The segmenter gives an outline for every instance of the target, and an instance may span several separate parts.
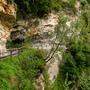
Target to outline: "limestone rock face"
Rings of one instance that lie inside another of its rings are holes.
[[[15,18],[16,16],[16,6],[13,2],[13,4],[8,4],[7,0],[0,0],[0,12],[3,12],[4,14],[13,15]]]
[[[7,2],[7,0],[0,0],[0,56],[4,55],[4,52],[8,51],[6,49],[6,44],[8,37],[9,39],[11,29],[12,25],[11,27],[13,21],[15,20],[16,16],[16,6],[13,2],[12,4]]]
[[[8,38],[10,33],[6,30],[8,30],[8,27],[4,27],[0,22],[0,53],[4,54],[2,53],[5,52],[6,52],[6,46],[7,38]]]

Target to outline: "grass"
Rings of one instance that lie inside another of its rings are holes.
[[[0,90],[35,90],[34,84],[35,80],[35,79],[40,72],[43,68],[44,64],[43,55],[45,54],[41,55],[38,55],[40,54],[36,52],[40,52],[40,51],[33,49],[25,49],[20,55],[16,56],[8,57],[1,60],[3,61],[0,61]]]

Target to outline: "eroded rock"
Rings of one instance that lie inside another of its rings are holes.
[[[11,4],[6,1],[8,0],[0,0],[0,56],[4,55],[4,51],[5,53],[7,51],[6,46],[7,39],[9,38],[10,33],[12,25],[12,24],[15,20],[16,16],[16,7],[14,3]]]

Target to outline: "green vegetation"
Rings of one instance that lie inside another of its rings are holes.
[[[23,16],[24,18],[28,15],[26,14],[31,14],[32,13],[34,15],[42,16],[50,10],[50,2],[52,1],[48,0],[15,0],[15,2],[18,6],[18,12],[20,13],[24,13],[22,14],[26,16]]]
[[[13,48],[19,48],[23,46],[22,44],[15,44],[11,41],[13,40],[8,40],[6,45],[8,49]]]
[[[17,5],[18,9],[17,7],[18,11],[17,14],[18,18],[23,17],[21,18],[25,18],[30,15],[30,16],[34,15],[35,16],[42,17],[52,11],[53,11],[68,10],[74,12],[74,14],[76,10],[75,7],[76,0],[69,0],[66,2],[65,2],[61,0],[62,1],[58,0],[14,0],[14,1]]]
[[[60,45],[62,45],[66,46],[67,49],[63,52],[62,52],[61,48],[56,49],[59,50],[63,53],[63,60],[61,65],[60,66],[59,74],[58,75],[54,83],[52,85],[54,86],[51,86],[51,84],[49,80],[48,74],[44,67],[44,66],[46,63],[44,60],[45,56],[45,52],[42,50],[38,50],[31,48],[26,48],[22,50],[22,52],[15,56],[9,56],[5,58],[1,59],[0,64],[0,90],[35,90],[35,81],[38,76],[42,73],[44,77],[45,81],[44,80],[45,86],[45,90],[90,90],[90,44],[90,8],[89,3],[90,5],[90,0],[80,0],[81,6],[81,13],[79,11],[79,15],[81,14],[81,15],[77,21],[71,24],[70,29],[66,24],[66,22],[69,21],[69,18],[65,16],[68,14],[69,15],[71,14],[72,16],[77,13],[75,6],[76,2],[76,0],[65,0],[67,1],[62,0],[8,0],[10,4],[13,1],[17,4],[17,15],[19,18],[27,18],[27,16],[33,16],[42,17],[53,11],[58,12],[56,11],[61,11],[59,21],[60,21],[55,29],[57,34],[56,33],[57,41],[58,39]],[[27,38],[23,44],[17,44],[15,45],[10,39],[7,43],[7,47],[10,48],[16,48],[26,45],[24,46],[30,47],[31,41],[31,37],[27,37]],[[5,15],[1,12],[0,14],[0,20],[5,23],[9,26],[9,23],[13,23],[15,22],[15,18],[8,15]],[[72,36],[70,37],[67,36],[67,34],[71,33],[73,32]],[[39,21],[36,21],[34,24],[35,26],[38,25]],[[4,18],[1,17],[2,16],[4,16]],[[5,22],[5,20],[7,21],[9,22]]]
[[[44,55],[44,52],[40,50],[39,51],[34,49],[26,49],[21,53],[20,54],[20,55],[15,56],[11,56],[4,59],[3,58],[1,62],[0,60],[0,90],[35,90],[34,84],[35,80],[36,77],[42,72],[43,68],[43,67],[45,63],[43,59]]]
[[[56,80],[55,81],[52,85],[51,88],[51,90],[65,90],[64,83],[62,79],[62,75],[63,74],[59,73]]]
[[[54,85],[53,90],[76,90],[74,89],[81,90],[90,90],[90,71],[89,73],[90,67],[90,41],[89,43],[90,39],[90,21],[89,23],[90,18],[89,17],[90,13],[88,5],[83,12],[82,10],[82,13],[81,18],[80,16],[76,24],[74,24],[74,27],[75,31],[79,32],[80,30],[80,34],[78,35],[74,35],[70,40],[68,44],[67,42],[67,48],[66,52],[63,53],[63,58],[64,62],[60,67],[60,71]]]

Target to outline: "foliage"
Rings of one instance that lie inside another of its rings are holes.
[[[82,90],[89,90],[90,88],[89,84],[90,84],[89,79],[90,77],[88,73],[87,75],[89,68],[90,70],[90,47],[89,43],[90,45],[89,39],[90,37],[89,32],[89,28],[90,24],[88,20],[89,20],[88,12],[89,14],[88,10],[86,11],[84,11],[80,19],[78,24],[78,28],[76,29],[81,29],[78,31],[82,30],[81,31],[79,35],[79,37],[74,36],[69,44],[67,48],[68,48],[66,52],[63,57],[65,61],[64,62],[63,66],[62,67],[62,71],[61,71],[63,75],[63,78],[67,78],[67,85],[70,81],[71,82],[69,86],[68,84],[68,86],[70,90],[74,88],[74,89],[76,88]]]
[[[22,46],[22,44],[15,44],[11,41],[13,40],[8,40],[6,44],[6,45],[8,49],[13,48],[18,48]]]
[[[76,0],[69,0],[68,2],[64,2],[59,0],[14,0],[14,1],[17,5],[18,8],[16,9],[18,10],[17,15],[17,16],[21,15],[19,16],[23,16],[23,18],[24,18],[29,15],[31,16],[32,15],[40,17],[42,17],[46,14],[47,14],[52,11],[54,10],[55,11],[59,11],[65,9],[63,10],[67,9],[66,10],[68,9],[74,12],[75,14],[75,8]]]
[[[76,10],[75,5],[77,0],[65,0],[67,1],[60,0],[62,1],[58,0],[13,0],[17,5],[17,18],[22,18],[20,17],[25,18],[28,16],[33,16],[34,15],[35,16],[42,17],[52,11],[62,11],[63,9],[63,11],[76,14],[77,11]],[[83,6],[87,4],[88,3],[90,2],[87,0],[80,0],[81,5]],[[9,2],[12,2],[12,0],[9,0]]]
[[[26,17],[26,14],[30,14],[31,13],[38,16],[42,16],[50,10],[50,1],[52,0],[15,0],[15,2],[18,6],[18,11],[19,9],[21,13],[22,12]]]
[[[35,90],[34,84],[36,76],[38,75],[43,68],[44,62],[42,55],[37,54],[38,51],[34,49],[26,49],[18,56],[12,56],[11,58],[11,56],[4,59],[3,58],[1,62],[0,60],[0,90],[14,90],[12,89],[17,90]],[[44,53],[43,54],[44,56]]]
[[[65,88],[64,87],[64,83],[62,79],[62,75],[59,71],[59,74],[58,74],[56,79],[54,83],[52,84],[51,89],[52,90],[64,90]]]
[[[55,90],[76,90],[74,89],[81,90],[89,90],[90,88],[90,71],[89,73],[90,67],[90,41],[89,43],[90,39],[90,24],[89,19],[90,21],[89,15],[90,13],[88,5],[83,6],[84,10],[83,9],[81,15],[77,21],[77,22],[71,24],[70,29],[67,27],[65,23],[67,22],[67,18],[65,17],[61,17],[60,20],[61,21],[56,30],[57,30],[57,38],[62,45],[66,45],[66,50],[63,54],[63,58],[64,62],[63,63],[60,67],[60,71],[56,80],[54,84],[54,88],[53,89],[55,88]],[[69,40],[67,36],[68,31],[68,29],[70,34],[70,30],[74,31],[72,37],[71,36]],[[80,32],[79,33],[79,34],[76,33]]]
[[[59,0],[51,0],[51,9],[57,11],[58,11],[62,9],[61,4]]]

